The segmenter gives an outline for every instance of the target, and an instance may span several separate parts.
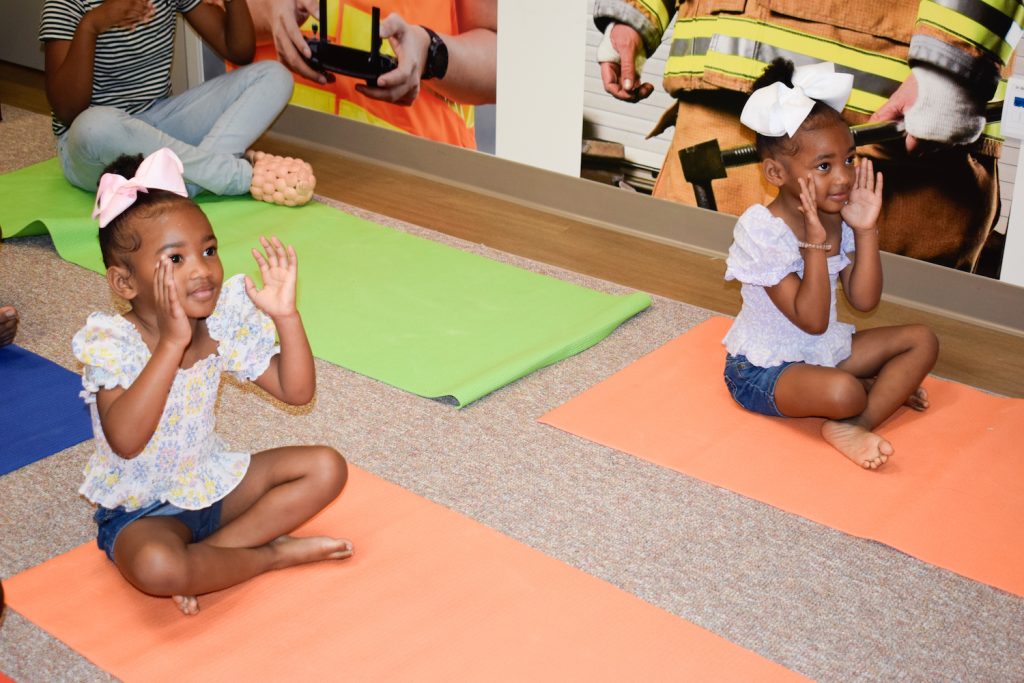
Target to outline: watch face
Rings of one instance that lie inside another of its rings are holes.
[[[433,59],[431,70],[436,78],[444,78],[448,67],[448,51],[447,46],[439,37],[434,36],[432,42],[431,50]]]
[[[444,42],[435,32],[428,28],[423,27],[428,33],[431,41],[428,49],[426,66],[423,75],[424,79],[438,78],[439,79],[444,77],[447,71],[448,65],[448,51],[447,46]]]

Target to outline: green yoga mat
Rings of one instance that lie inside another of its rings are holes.
[[[226,275],[242,272],[258,274],[250,252],[259,235],[275,234],[295,247],[299,260],[299,304],[315,356],[427,398],[453,397],[461,407],[535,370],[579,352],[600,341],[625,320],[648,307],[651,299],[641,292],[622,296],[605,294],[511,266],[372,223],[315,202],[299,208],[276,207],[243,197],[199,199],[217,234]],[[103,272],[94,222],[90,217],[93,195],[74,188],[63,179],[56,159],[0,176],[0,224],[6,237],[49,232],[62,258],[98,272]]]

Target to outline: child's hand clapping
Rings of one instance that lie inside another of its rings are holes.
[[[270,241],[261,236],[260,242],[266,253],[266,257],[254,248],[252,253],[259,266],[264,288],[258,291],[249,275],[245,277],[246,291],[256,307],[274,319],[295,314],[296,306],[297,259],[292,246],[285,247],[277,237],[272,237]]]
[[[855,231],[871,231],[875,230],[882,203],[882,191],[883,183],[881,171],[876,175],[873,170],[873,163],[871,159],[863,159],[856,169],[856,175],[853,189],[850,194],[849,202],[843,207],[840,213],[844,221]]]
[[[159,338],[159,343],[169,344],[173,347],[183,349],[188,346],[192,338],[192,327],[179,301],[173,271],[173,266],[169,258],[165,256],[158,261],[156,268],[156,276],[154,280],[154,298],[156,309]]]
[[[827,234],[819,216],[814,191],[813,178],[809,175],[805,178],[798,178],[801,204],[799,210],[803,214],[805,231],[804,241],[814,244],[820,244],[826,242]]]
[[[115,28],[134,29],[139,25],[148,22],[155,16],[156,10],[152,0],[107,0],[91,11],[95,13],[96,29],[101,33]]]

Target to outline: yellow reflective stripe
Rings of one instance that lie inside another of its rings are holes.
[[[1020,26],[1024,25],[1024,5],[1018,0],[980,0],[980,1],[996,10],[1000,13],[1012,19],[1014,23]]]
[[[929,0],[922,0],[919,10],[918,21],[925,23],[941,31],[957,37],[986,50],[996,55],[1005,65],[1013,51],[1014,46],[1009,44],[1004,40],[1004,36],[997,35],[986,27],[955,11],[934,3]]]
[[[351,5],[344,5],[342,12],[341,34],[339,41],[340,45],[368,52],[371,50],[372,15]],[[389,41],[383,39],[380,53],[395,56]]]
[[[909,73],[909,68],[905,62],[899,59],[848,46],[838,42],[783,27],[772,26],[756,20],[737,17],[711,17],[677,21],[673,34],[673,39],[686,39],[698,37],[710,37],[717,34],[769,44],[823,61],[830,61],[862,71],[902,82]],[[670,73],[672,61],[678,57],[671,57],[667,60],[666,75]]]
[[[698,56],[681,58],[677,61],[687,70],[665,74],[682,76],[693,75],[699,75],[707,71],[713,71],[751,80],[757,79],[763,72],[767,64],[757,60],[729,55],[710,53],[706,56]],[[886,98],[879,95],[854,88],[846,105],[848,109],[862,113],[871,114],[879,108],[886,102]]]
[[[992,138],[994,138],[1002,142],[1004,139],[1001,133],[1001,129],[1000,122],[995,122],[987,123],[983,129],[983,135]],[[1006,79],[1000,79],[995,93],[990,102],[1001,102],[1005,100],[1007,84]]]
[[[642,6],[648,10],[652,15],[657,16],[662,33],[668,27],[670,20],[670,16],[663,3],[658,0],[635,0]]]
[[[385,120],[375,116],[366,110],[351,102],[346,100],[339,100],[338,105],[338,116],[353,120],[371,124],[383,128],[400,132],[407,132],[390,123]]]
[[[981,0],[985,4],[989,5],[1001,13],[1008,16],[1012,15],[1021,8],[1019,0]]]
[[[342,13],[339,44],[343,46],[361,50],[366,52],[370,51],[371,15],[350,5],[344,5]]]
[[[453,101],[446,98],[443,98],[448,107],[463,121],[467,129],[472,129],[475,125],[475,106],[462,104]]]
[[[298,106],[332,114],[335,114],[335,106],[336,98],[334,93],[311,87],[297,82],[294,86],[293,93],[290,103]]]
[[[852,91],[846,106],[848,109],[865,114],[872,114],[880,108],[888,99],[873,93],[861,91],[855,88]]]
[[[678,76],[689,76],[701,74],[705,69],[706,55],[689,55],[685,56],[673,56],[667,60],[664,75],[665,77]]]

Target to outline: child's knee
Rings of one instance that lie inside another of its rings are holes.
[[[141,590],[152,595],[165,596],[180,594],[185,583],[187,571],[185,558],[180,553],[165,545],[157,543],[146,543],[131,556],[126,558],[118,558],[118,566],[132,584]]]
[[[256,70],[261,83],[265,89],[266,101],[280,101],[282,108],[291,97],[294,87],[294,80],[291,72],[277,60],[264,60],[253,64],[248,67]]]
[[[347,463],[343,456],[336,450],[328,446],[315,446],[311,460],[315,478],[336,495],[343,489],[347,481],[348,473]]]
[[[939,340],[933,331],[925,325],[914,325],[909,328],[913,345],[926,359],[930,359],[932,366],[937,359],[939,351]]]
[[[825,403],[825,416],[835,419],[843,419],[856,416],[863,412],[867,405],[867,393],[861,381],[855,376],[848,374],[838,374],[829,380],[824,389],[822,399]]]
[[[69,152],[83,154],[89,157],[94,157],[101,154],[111,141],[121,141],[125,137],[118,132],[128,114],[116,108],[105,106],[92,106],[80,113],[71,125],[68,132]]]

